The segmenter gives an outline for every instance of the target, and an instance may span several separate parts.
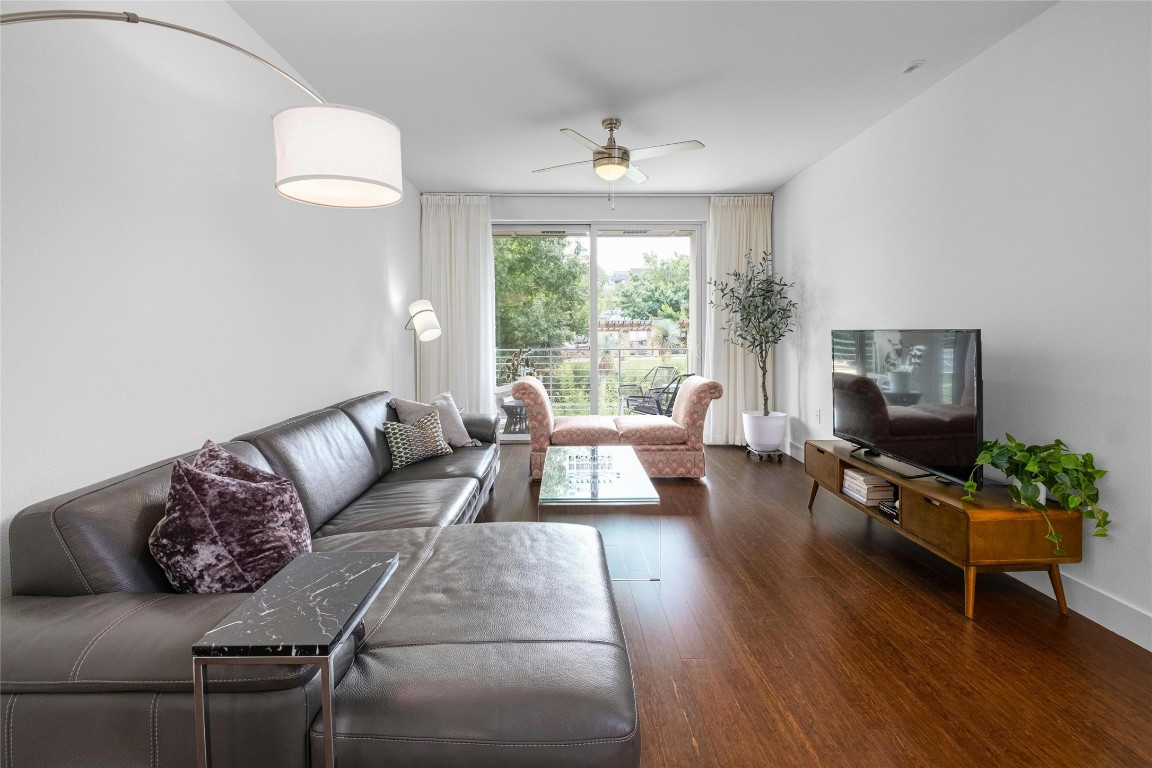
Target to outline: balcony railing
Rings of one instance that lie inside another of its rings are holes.
[[[591,370],[594,365],[598,373],[598,413],[602,415],[621,415],[625,405],[620,393],[621,384],[638,384],[651,369],[657,366],[673,366],[678,373],[688,373],[687,349],[681,348],[601,348],[594,361],[590,359],[589,349],[545,348],[529,350],[521,359],[521,367],[531,368],[548,391],[554,413],[558,415],[579,415],[591,413]],[[510,370],[510,362],[518,351],[513,349],[496,349],[496,365],[498,384],[504,384],[515,380],[516,374]]]

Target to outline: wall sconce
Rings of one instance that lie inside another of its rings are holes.
[[[442,331],[431,302],[425,298],[411,303],[409,307],[410,319],[404,328],[413,328],[419,341],[430,341],[439,337]]]
[[[158,26],[196,36],[220,44],[265,65],[309,94],[318,104],[285,109],[273,116],[276,156],[276,190],[287,198],[316,205],[345,208],[367,208],[393,205],[401,200],[403,191],[399,130],[392,122],[376,114],[358,108],[329,104],[314,91],[283,70],[252,52],[203,32],[126,12],[50,10],[0,14],[0,25],[25,22],[71,19],[105,20]]]

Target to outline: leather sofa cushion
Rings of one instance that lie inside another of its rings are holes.
[[[612,416],[585,415],[581,416],[555,416],[551,439],[551,445],[572,445],[576,446],[610,444],[619,443],[619,434]]]
[[[5,768],[62,768],[66,766],[93,768],[194,768],[197,760],[192,693],[163,694],[149,691],[63,695],[47,693],[5,693],[0,699],[0,711],[6,713],[6,732],[0,740]],[[306,726],[318,713],[320,702],[320,675],[314,675],[305,686],[277,691],[225,693],[213,691],[208,709],[212,766],[254,768],[315,768],[324,762],[310,762],[301,735]]]
[[[599,533],[587,525],[492,523],[430,530],[416,561],[403,562],[391,582],[402,586],[379,598],[365,618],[366,634],[355,661],[336,693],[335,726],[341,760],[364,765],[417,764],[428,767],[470,765],[633,766],[639,763],[638,724],[628,656],[616,612]],[[338,538],[345,548],[384,549],[396,546],[395,531],[317,539],[317,547]],[[316,749],[322,732],[322,722],[313,721],[312,740]]]
[[[401,483],[417,480],[448,478],[473,478],[483,482],[494,473],[499,455],[499,447],[495,445],[485,445],[477,447],[465,447],[453,450],[452,454],[430,458],[425,460],[388,473],[383,478],[384,483]]]
[[[173,588],[148,549],[148,537],[164,514],[174,458],[170,458],[38,503],[20,512],[9,525],[12,594],[69,596],[117,592],[173,592]],[[249,443],[231,442],[220,446],[246,463],[264,471],[272,471],[260,453]],[[196,450],[179,457],[191,462],[197,454]]]
[[[466,413],[461,415],[465,427],[471,437],[482,442],[493,444],[498,442],[497,430],[499,421],[497,414],[470,414]]]
[[[455,524],[467,513],[475,502],[480,489],[478,481],[470,478],[449,478],[433,480],[418,480],[401,483],[377,483],[344,510],[315,532],[316,538],[351,533]]]
[[[635,445],[686,445],[688,438],[687,430],[668,416],[652,415],[627,415],[614,417],[614,421],[620,436],[620,443]]]
[[[395,396],[389,391],[380,391],[353,398],[331,406],[344,412],[354,424],[368,446],[376,464],[378,474],[382,475],[392,470],[392,458],[385,438],[379,427],[385,421],[400,421],[396,412],[390,405]]]
[[[38,692],[52,694],[137,691],[192,691],[191,646],[248,597],[250,593],[213,595],[136,593],[123,592],[79,597],[8,597],[1,602],[4,652],[0,657],[0,675],[5,693]],[[226,665],[212,667],[208,677],[208,691],[268,691],[302,686],[317,673],[316,666]],[[355,635],[338,648],[333,679],[340,680],[352,661]]]
[[[291,421],[239,436],[235,439],[253,443],[264,456],[274,473],[290,480],[295,484],[309,522],[310,530],[315,531],[367,489],[378,477],[374,457],[354,423],[340,410],[328,409],[311,413]]]

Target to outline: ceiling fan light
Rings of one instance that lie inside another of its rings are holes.
[[[284,109],[273,116],[276,152],[276,188],[282,195],[298,201],[325,206],[352,208],[382,207],[400,202],[403,192],[399,129],[388,120],[366,110],[331,104],[320,104]]]
[[[619,179],[624,176],[628,168],[627,162],[623,162],[610,158],[595,161],[594,166],[596,174],[606,181],[614,181]]]

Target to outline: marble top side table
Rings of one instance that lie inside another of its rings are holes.
[[[335,767],[335,748],[332,705],[333,690],[331,653],[356,627],[397,566],[398,553],[302,553],[192,646],[198,766],[210,768],[210,754],[205,685],[206,666],[224,664],[276,664],[289,665],[316,664],[320,667],[322,688],[321,707],[324,725],[325,768]]]

